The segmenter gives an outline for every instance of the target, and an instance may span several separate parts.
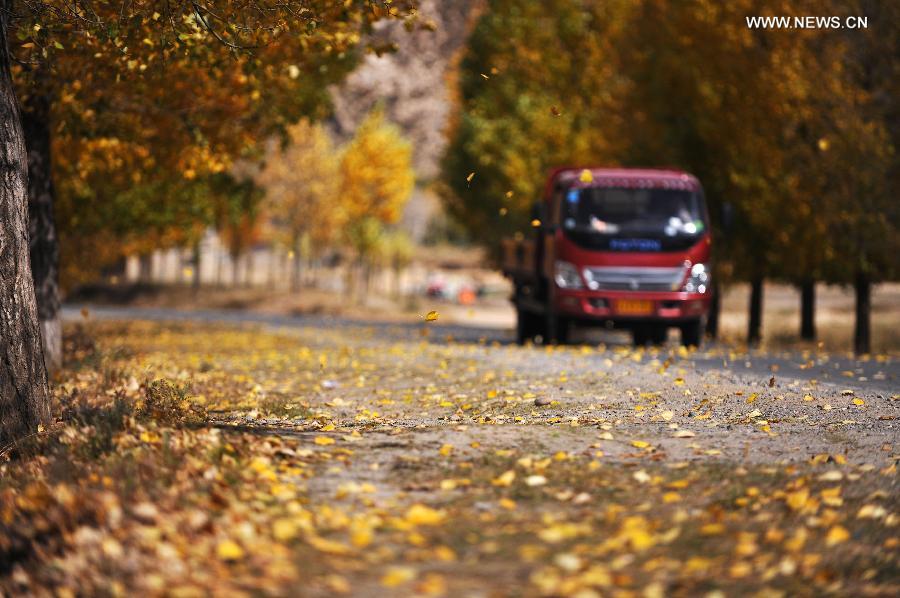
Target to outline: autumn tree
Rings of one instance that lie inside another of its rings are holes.
[[[296,292],[300,285],[302,247],[305,241],[315,250],[320,250],[332,241],[342,222],[344,206],[340,192],[341,184],[338,155],[329,134],[322,125],[303,120],[288,128],[285,143],[274,148],[266,158],[264,167],[257,179],[265,191],[265,210],[277,234],[276,238],[291,250],[293,263],[291,287]]]
[[[0,267],[0,301],[6,309],[0,336],[4,339],[3,381],[0,412],[21,415],[3,419],[3,438],[19,436],[38,422],[47,405],[46,370],[40,347],[33,283],[16,274],[22,266],[30,270],[31,259],[23,259],[21,241],[27,241],[25,218],[19,218],[26,182],[24,145],[11,74],[10,46],[15,53],[16,74],[26,106],[32,96],[45,99],[37,106],[52,106],[55,99],[73,99],[84,108],[74,124],[95,131],[116,131],[117,120],[130,118],[142,125],[135,129],[145,141],[180,130],[191,140],[186,158],[234,154],[227,132],[235,127],[274,122],[267,115],[289,122],[302,114],[303,106],[284,92],[303,84],[304,65],[314,64],[322,74],[328,66],[304,59],[329,54],[340,58],[359,41],[360,35],[378,18],[405,14],[405,3],[386,5],[375,0],[287,2],[272,6],[224,0],[213,7],[196,1],[183,6],[160,2],[77,5],[48,1],[3,4],[2,92],[8,104],[0,123],[8,153],[7,175],[0,205],[5,205],[2,234],[5,260]],[[53,247],[53,222],[45,222],[33,229],[49,239],[32,247]],[[219,119],[220,98],[229,106],[237,103],[241,120],[234,115]],[[56,276],[50,259],[33,271],[40,276]],[[48,115],[36,116],[50,134],[64,127],[50,127],[52,107]],[[43,155],[41,173],[50,174],[50,155]],[[54,293],[57,285],[39,283],[38,288]],[[28,143],[36,152],[54,145]],[[54,298],[40,297],[38,301],[52,307]],[[31,213],[45,217],[53,210],[39,209]],[[179,101],[186,110],[168,110]],[[172,128],[163,116],[170,116],[178,126]],[[239,108],[258,102],[256,111]],[[52,190],[54,186],[41,184],[33,189]],[[173,148],[179,143],[164,143],[154,146]],[[221,137],[214,134],[219,128],[227,133]],[[35,340],[39,353],[32,356]],[[152,101],[163,100],[157,108]]]
[[[364,280],[368,281],[368,272],[373,254],[384,233],[384,228],[398,221],[413,189],[414,177],[411,160],[411,146],[402,136],[397,126],[385,122],[382,111],[376,109],[365,119],[343,151],[340,165],[341,185],[340,193],[346,216],[345,237],[355,252],[360,266],[365,270]]]
[[[526,0],[492,0],[474,27],[459,69],[458,112],[451,127],[451,140],[443,162],[441,192],[450,215],[463,224],[473,237],[496,251],[502,236],[524,229],[531,218],[531,205],[539,199],[548,169],[561,164],[616,164],[623,138],[621,134],[622,114],[618,104],[625,80],[616,69],[618,32],[625,14],[632,9],[629,2],[586,3],[574,0],[554,0],[540,4]]]

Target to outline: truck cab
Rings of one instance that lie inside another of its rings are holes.
[[[573,327],[601,326],[631,330],[636,345],[665,342],[669,328],[679,328],[683,345],[700,345],[713,294],[710,269],[711,233],[702,187],[695,177],[679,170],[565,167],[554,170],[549,176],[542,199],[536,206],[531,235],[504,240],[503,270],[515,286],[512,299],[517,311],[517,341],[539,339],[545,343],[566,342]]]

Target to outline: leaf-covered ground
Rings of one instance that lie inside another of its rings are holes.
[[[771,595],[897,595],[900,591],[900,517],[898,483],[900,395],[847,389],[814,381],[741,377],[727,368],[699,368],[697,356],[673,347],[657,350],[515,347],[484,343],[433,342],[434,334],[395,336],[362,326],[279,330],[251,327],[140,323],[91,323],[68,330],[68,367],[55,383],[57,424],[17,447],[5,448],[0,463],[0,592],[6,595],[244,594],[676,596]],[[719,349],[702,357],[734,362],[745,357]]]

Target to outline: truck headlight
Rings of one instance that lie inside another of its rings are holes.
[[[563,261],[556,261],[555,266],[555,274],[554,278],[557,286],[563,289],[582,289],[584,286],[582,279],[576,267],[571,263]]]
[[[710,273],[708,268],[705,264],[699,263],[692,266],[689,275],[682,288],[683,291],[691,293],[698,293],[705,294],[709,289]]]

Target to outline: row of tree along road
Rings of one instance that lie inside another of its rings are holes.
[[[470,233],[498,251],[501,238],[529,231],[532,203],[539,197],[549,168],[561,165],[669,166],[692,172],[703,182],[711,213],[716,251],[713,277],[720,285],[742,280],[751,284],[748,339],[752,344],[761,338],[763,280],[778,279],[802,288],[802,336],[814,338],[815,282],[854,286],[857,297],[855,349],[862,354],[870,349],[870,296],[873,282],[895,280],[900,270],[900,203],[896,194],[900,175],[900,3],[845,0],[802,2],[623,0],[584,3],[578,0],[492,0],[474,25],[460,69],[459,108],[444,161],[443,193],[450,211]],[[744,16],[759,14],[794,15],[820,14],[868,17],[868,29],[749,29]]]
[[[288,126],[304,118],[317,122],[329,114],[327,87],[351,71],[364,45],[372,52],[390,50],[362,42],[376,21],[399,18],[408,28],[427,27],[409,3],[372,0],[280,2],[274,5],[258,2],[129,2],[71,3],[53,0],[3,1],[0,10],[0,161],[4,173],[0,187],[0,448],[50,423],[47,365],[58,365],[61,355],[58,284],[61,243],[65,263],[88,269],[126,250],[177,242],[186,245],[197,242],[211,222],[239,238],[250,227],[256,199],[253,183],[234,176],[236,162],[260,158],[271,135],[289,137]],[[360,208],[386,224],[394,217],[390,199],[378,194],[411,185],[407,166],[384,184],[385,172],[364,180],[348,176],[346,192],[359,195],[359,186],[378,201]],[[410,161],[408,146],[377,147],[393,130],[372,122],[365,138],[352,141],[342,163],[355,174],[368,172],[353,163],[392,152],[395,159]],[[355,214],[342,214],[349,228]]]

